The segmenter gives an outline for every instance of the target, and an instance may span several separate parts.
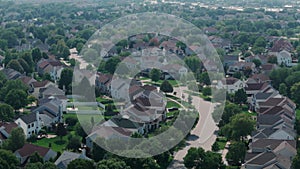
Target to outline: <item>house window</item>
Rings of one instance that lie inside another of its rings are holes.
[[[30,132],[28,132],[28,135],[30,135]]]
[[[28,128],[30,128],[30,124],[29,123]]]
[[[34,123],[32,123],[31,127],[34,127]]]

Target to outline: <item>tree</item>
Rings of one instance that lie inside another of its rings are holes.
[[[93,161],[82,159],[76,159],[71,162],[69,164],[67,168],[68,169],[96,169],[95,165],[94,165]]]
[[[193,169],[191,168],[198,169],[208,169],[225,168],[224,164],[223,164],[221,155],[220,154],[208,151],[209,152],[205,152],[203,148],[199,147],[201,148],[191,148],[189,149],[187,154],[184,158],[184,165],[189,169]]]
[[[206,85],[210,85],[211,82],[210,79],[208,72],[205,72],[201,74],[199,78],[199,82]]]
[[[7,121],[7,122],[12,120],[14,117],[15,116],[13,107],[12,107],[9,105],[4,103],[0,103],[0,117],[1,121]]]
[[[236,166],[236,165],[240,165],[244,160],[245,155],[247,150],[246,146],[244,142],[239,141],[237,142],[232,142],[229,147],[228,152],[226,156],[226,159],[231,162]]]
[[[18,127],[19,128],[15,128],[11,131],[11,135],[10,136],[5,143],[5,148],[10,150],[14,152],[19,149],[23,147],[25,143],[25,135],[23,129]]]
[[[282,95],[287,96],[287,91],[288,91],[287,87],[285,83],[281,83],[279,86],[279,93]]]
[[[245,89],[240,89],[236,91],[234,95],[234,102],[237,104],[245,104],[247,101],[247,95],[245,91],[243,90]]]
[[[275,56],[270,56],[268,59],[268,63],[277,64],[278,64],[277,59],[277,57]]]
[[[25,72],[24,71],[23,67],[21,65],[18,61],[19,60],[14,59],[12,60],[8,63],[6,67],[9,68],[13,69],[21,73]]]
[[[0,168],[3,168],[4,166],[8,166],[5,168],[10,169],[17,169],[17,166],[19,166],[19,162],[15,155],[11,152],[6,150],[0,149]]]
[[[80,149],[81,145],[80,137],[76,136],[73,136],[69,141],[67,145],[67,149],[70,149],[74,151],[77,151],[79,147]]]
[[[24,59],[20,58],[19,57],[18,61],[21,66],[23,69],[25,73],[31,73],[32,71],[32,69],[27,63]]]
[[[159,81],[161,74],[160,70],[155,68],[153,68],[150,73],[150,77],[152,81],[156,82]]]
[[[172,93],[173,91],[173,86],[166,80],[164,80],[160,87],[160,90],[166,93]]]
[[[73,79],[73,70],[70,68],[66,68],[62,70],[61,76],[59,82],[59,88],[62,89],[65,87],[65,88],[67,91],[71,90],[70,87],[71,84]]]
[[[252,117],[250,117],[245,114],[241,114],[243,113],[235,115],[231,118],[230,122],[221,128],[221,132],[227,139],[232,140],[238,140],[242,139],[250,134],[254,129],[255,121],[250,118]]]
[[[262,63],[261,62],[259,59],[253,59],[252,61],[255,65],[257,68],[261,66]]]
[[[39,48],[34,48],[31,53],[33,61],[36,63],[42,58],[42,54]]]
[[[202,93],[204,96],[208,96],[211,95],[212,91],[211,93],[211,88],[209,87],[205,87],[202,89]]]
[[[293,158],[292,167],[293,169],[297,169],[300,168],[300,153],[298,150],[298,152],[294,159]]]
[[[8,92],[8,93],[5,97],[5,102],[10,105],[16,110],[17,110],[27,105],[28,101],[27,103],[27,93],[22,90],[18,89],[14,90],[12,90]]]
[[[239,70],[237,73],[236,71],[233,75],[234,78],[241,79],[242,75],[242,74]]]
[[[121,159],[117,159],[113,158],[111,159],[103,160],[98,163],[97,165],[97,169],[130,169],[130,166],[126,166],[128,165],[123,161]]]
[[[202,67],[200,59],[196,56],[188,56],[190,57],[185,57],[184,61],[186,65],[190,68],[192,72],[196,73],[198,69],[202,69]]]
[[[37,162],[43,163],[44,161],[43,162],[43,157],[39,155],[39,153],[38,152],[34,152],[29,158],[30,159],[30,163],[39,163]]]
[[[291,87],[291,96],[293,100],[294,100],[297,105],[300,105],[300,82],[299,82],[295,84]]]
[[[104,145],[105,144],[105,140],[102,138],[96,138],[94,145],[93,143],[92,155],[93,159],[97,162],[103,159],[106,154],[107,153],[105,149],[104,149],[100,146],[99,147],[99,143],[101,145]]]
[[[63,123],[58,123],[56,129],[56,133],[59,137],[60,135],[61,140],[63,139],[61,138],[67,134],[67,131]]]
[[[229,103],[227,102],[225,105],[224,111],[222,115],[221,120],[219,123],[219,127],[221,127],[228,123],[229,123],[231,117],[232,117],[237,114],[242,112],[242,108],[241,110],[240,106],[236,105],[237,104]]]
[[[109,59],[105,64],[105,70],[112,74],[114,73],[118,65],[121,61],[119,58],[120,57],[113,57]]]
[[[215,142],[212,146],[212,151],[217,152],[221,149],[220,148],[218,142]]]

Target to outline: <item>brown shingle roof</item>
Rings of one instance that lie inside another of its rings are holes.
[[[23,147],[16,151],[17,152],[23,157],[29,156],[36,152],[41,156],[43,157],[47,154],[50,149],[51,148],[47,148],[31,144],[27,143],[23,146]]]

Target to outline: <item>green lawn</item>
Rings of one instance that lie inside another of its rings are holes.
[[[173,101],[168,101],[166,107],[167,108],[174,108],[172,107],[180,108],[181,106],[177,103]]]
[[[219,136],[217,143],[219,147],[221,150],[225,149],[226,143],[227,142],[226,138],[220,137]]]
[[[44,147],[49,147],[49,144],[51,144],[51,149],[57,152],[63,152],[65,150],[68,143],[68,137],[69,135],[73,135],[74,137],[75,133],[73,130],[72,132],[71,132],[67,135],[62,137],[62,140],[60,137],[50,138],[52,139],[44,138],[40,140],[36,140],[38,141],[33,142],[33,144]]]
[[[97,123],[101,122],[104,118],[104,116],[102,115],[97,115],[81,114],[73,114],[67,113],[69,114],[64,114],[63,116],[65,120],[68,117],[75,117],[80,120],[79,121],[79,122],[84,123],[91,123],[91,119],[94,118],[94,122]]]
[[[151,85],[160,86],[162,84],[164,80],[159,80],[158,82],[148,81],[143,83]],[[168,80],[169,83],[174,87],[178,87],[179,85],[178,81],[174,80]]]

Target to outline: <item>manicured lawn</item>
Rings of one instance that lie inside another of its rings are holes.
[[[160,86],[163,82],[165,80],[159,80],[158,82],[148,81],[143,83],[151,85]],[[169,83],[174,87],[178,87],[179,85],[180,84],[176,82],[179,82],[175,80],[168,80]]]
[[[63,152],[65,150],[68,143],[68,135],[73,135],[74,137],[75,133],[73,130],[72,132],[67,135],[62,137],[62,140],[60,137],[50,138],[52,139],[44,138],[40,140],[35,141],[37,142],[33,142],[33,144],[44,147],[49,147],[49,144],[51,144],[51,149],[57,152]]]
[[[180,108],[181,106],[177,103],[173,101],[168,101],[166,107],[167,108],[171,108],[175,107],[176,108]]]
[[[113,100],[100,97],[98,97],[97,96],[96,101],[102,103],[103,104],[112,103],[113,101]]]
[[[104,118],[104,116],[102,115],[96,115],[92,114],[94,115],[84,114],[73,114],[67,113],[69,114],[64,114],[63,116],[65,120],[68,117],[74,117],[80,120],[79,121],[79,122],[84,123],[91,123],[91,119],[94,118],[94,122],[97,123],[101,122]]]
[[[218,144],[220,149],[222,150],[225,149],[226,143],[227,142],[226,138],[220,137],[219,136],[217,143]]]

